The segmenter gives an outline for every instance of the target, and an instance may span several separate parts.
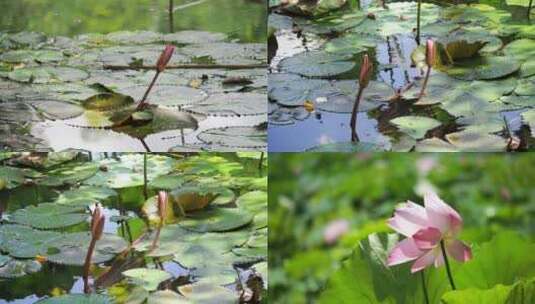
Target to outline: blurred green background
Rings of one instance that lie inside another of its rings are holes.
[[[303,153],[299,154],[271,153],[269,157],[269,293],[270,303],[314,303],[325,286],[326,281],[362,238],[373,232],[392,232],[386,225],[385,220],[391,217],[396,204],[408,200],[422,204],[421,192],[433,186],[442,199],[460,212],[464,220],[464,228],[461,239],[469,241],[487,241],[498,231],[508,229],[517,231],[533,239],[535,231],[535,172],[530,171],[535,167],[535,154],[423,154],[385,153],[379,154]],[[327,226],[335,227],[337,222],[340,234],[333,243],[328,241]],[[346,232],[339,227],[348,226]]]
[[[106,33],[124,30],[146,30],[162,32],[169,32],[169,0],[0,0],[3,15],[0,19],[0,31],[18,32],[23,31],[37,31],[52,35],[59,35],[72,36],[84,33]],[[266,32],[267,8],[264,0],[174,0],[174,31],[187,30],[198,30],[223,32],[244,42],[266,42]]]

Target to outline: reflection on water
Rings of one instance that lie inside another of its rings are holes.
[[[237,126],[255,126],[265,121],[265,115],[234,117],[230,119],[227,117],[210,117],[199,121],[199,125],[197,129],[172,130],[148,135],[142,140],[135,138],[123,133],[119,133],[111,130],[83,128],[70,126],[61,121],[49,121],[35,125],[32,130],[32,135],[43,140],[56,151],[73,148],[97,152],[113,151],[130,152],[161,151],[167,151],[171,148],[176,146],[193,145],[197,146],[202,144],[197,137],[202,132],[210,129]]]
[[[107,33],[124,30],[148,30],[162,32],[170,32],[169,0],[109,0],[103,1],[75,0],[0,0],[0,7],[2,7],[2,18],[0,18],[0,31],[18,32],[23,31],[37,31],[52,35],[72,36],[85,33]],[[249,0],[172,0],[174,11],[172,18],[174,31],[187,30],[201,30],[227,33],[233,38],[246,42],[264,42],[266,38],[266,16],[267,12],[265,1]]]

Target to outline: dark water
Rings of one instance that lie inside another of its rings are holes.
[[[266,1],[258,0],[107,0],[0,0],[3,15],[0,19],[0,31],[18,32],[23,31],[37,31],[52,35],[72,36],[85,33],[106,33],[125,30],[147,30],[161,32],[171,32],[169,7],[171,1],[174,8],[172,22],[172,31],[189,30],[199,30],[219,32],[223,32],[244,42],[264,42],[266,38]]]

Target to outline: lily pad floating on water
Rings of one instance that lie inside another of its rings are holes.
[[[307,150],[307,152],[370,152],[385,151],[385,148],[381,146],[374,143],[364,142],[343,142],[339,143],[332,143],[320,145],[314,147]]]
[[[247,211],[240,208],[212,208],[190,214],[186,219],[179,222],[179,225],[184,228],[198,232],[220,232],[233,230],[247,225],[251,223],[253,219],[253,215]]]
[[[92,97],[82,102],[82,106],[87,110],[102,111],[109,111],[122,108],[128,106],[132,105],[134,103],[134,99],[132,97],[120,94],[104,93],[103,94],[99,94]]]
[[[394,125],[402,132],[417,140],[423,138],[429,130],[433,129],[441,125],[441,122],[431,118],[420,116],[402,116],[391,120],[390,123]]]
[[[530,129],[531,135],[533,137],[535,137],[535,109],[531,109],[522,113],[521,116],[524,123],[528,124]]]
[[[75,233],[63,233],[60,238],[54,239],[53,243],[49,245],[48,251],[44,254],[50,262],[63,265],[83,266],[85,262],[85,257],[87,252],[91,237],[89,232],[79,232]],[[100,240],[97,241],[94,253],[92,257],[92,263],[103,263],[111,260],[118,254],[127,249],[128,244],[124,239],[119,236],[105,233]]]
[[[48,50],[41,50],[37,51],[29,50],[16,50],[10,51],[4,53],[0,56],[0,60],[9,63],[30,63],[35,61],[40,63],[55,62],[61,62],[64,58],[63,53],[58,51]]]
[[[19,209],[10,215],[9,221],[14,223],[26,225],[40,229],[51,229],[62,228],[72,226],[87,221],[88,216],[85,212],[85,208],[73,206],[50,203],[43,203],[36,206],[29,206],[23,209]]]
[[[154,85],[149,96],[148,101],[150,104],[166,106],[176,106],[180,107],[188,105],[195,105],[207,99],[208,94],[202,90],[188,87],[172,85]],[[127,96],[131,96],[135,101],[141,100],[146,90],[146,84],[137,86],[122,88],[115,91]]]
[[[17,260],[8,257],[3,259],[3,263],[0,263],[0,279],[11,279],[25,276],[39,271],[42,267],[40,263],[34,260]],[[0,257],[6,257],[1,255]]]
[[[188,186],[181,187],[171,192],[170,194],[173,200],[174,201],[181,206],[182,209],[187,212],[192,211],[203,209],[215,200],[223,190],[223,188],[209,185],[204,185],[200,184],[202,185]]]
[[[114,32],[106,35],[106,39],[111,41],[115,43],[124,44],[147,44],[157,42],[162,40],[162,34],[154,32],[148,31],[120,31],[118,32]]]
[[[43,304],[111,304],[112,302],[108,297],[104,295],[94,294],[87,295],[81,294],[67,294],[69,295],[64,295],[57,297],[52,297],[41,300],[36,303]]]
[[[520,69],[520,64],[511,57],[495,56],[493,57],[483,57],[475,59],[466,60],[462,62],[457,62],[453,67],[445,67],[444,71],[450,75],[450,76],[464,80],[488,80],[501,78],[512,74],[516,72]]]
[[[507,55],[520,62],[522,62],[534,58],[535,54],[535,40],[531,39],[518,39],[506,45],[503,52]]]
[[[242,116],[263,115],[267,113],[266,98],[265,94],[253,93],[230,93],[226,94],[218,94],[211,96],[205,101],[195,103],[194,105],[185,109],[186,111],[198,114],[210,116]]]
[[[483,132],[463,131],[459,131],[461,132],[451,133],[446,135],[446,139],[454,146],[458,148],[459,150],[467,152],[505,152],[507,145],[506,139],[502,137]]]
[[[242,44],[238,43],[218,42],[214,43],[198,44],[190,44],[180,49],[180,52],[190,57],[193,61],[198,60],[202,61],[206,60],[210,63],[240,65],[250,65],[267,63],[267,48],[266,44],[254,43]]]
[[[267,131],[259,127],[226,127],[228,128],[212,129],[206,130],[198,135],[199,140],[214,147],[218,146],[235,149],[252,150],[261,150],[266,148],[267,144]]]
[[[159,284],[173,277],[171,274],[165,271],[157,269],[141,268],[136,268],[134,269],[130,269],[121,273],[126,277],[133,283],[142,287],[148,291],[155,291],[158,287]]]
[[[30,102],[31,105],[40,112],[48,119],[53,120],[65,120],[74,118],[79,116],[84,113],[84,109],[78,105],[62,101],[52,100],[40,100]]]
[[[228,38],[226,34],[222,33],[211,32],[190,30],[183,31],[167,34],[163,36],[163,41],[179,44],[198,44],[220,42],[225,40]]]
[[[74,82],[83,80],[89,77],[88,73],[80,69],[65,67],[27,67],[25,68],[17,69],[8,73],[9,80],[10,79],[18,82],[44,84],[45,83]]]
[[[279,64],[279,68],[284,71],[297,74],[308,77],[331,77],[345,73],[351,70],[356,66],[355,62],[350,61],[352,55],[344,54],[336,54],[319,51],[311,51],[297,54],[295,56],[283,59]]]

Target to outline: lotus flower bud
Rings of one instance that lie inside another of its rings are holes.
[[[157,69],[160,73],[164,71],[172,56],[175,50],[175,46],[171,45],[167,45],[161,55],[157,63]]]
[[[94,210],[92,212],[91,227],[91,231],[93,231],[94,230],[98,220],[102,214],[102,209],[99,203],[96,203],[95,206]]]
[[[167,207],[168,200],[168,196],[167,192],[163,191],[160,191],[158,194],[158,205],[159,215],[162,220],[165,218]]]
[[[93,212],[91,224],[91,229],[92,237],[98,240],[100,239],[103,233],[103,230],[105,221],[105,217],[99,204],[97,204],[94,211]]]
[[[426,64],[430,67],[432,67],[436,62],[436,46],[433,40],[429,39],[426,44]]]
[[[373,64],[371,63],[367,54],[365,54],[362,63],[360,71],[359,80],[359,84],[361,88],[364,88],[368,86],[372,70],[373,70]]]

